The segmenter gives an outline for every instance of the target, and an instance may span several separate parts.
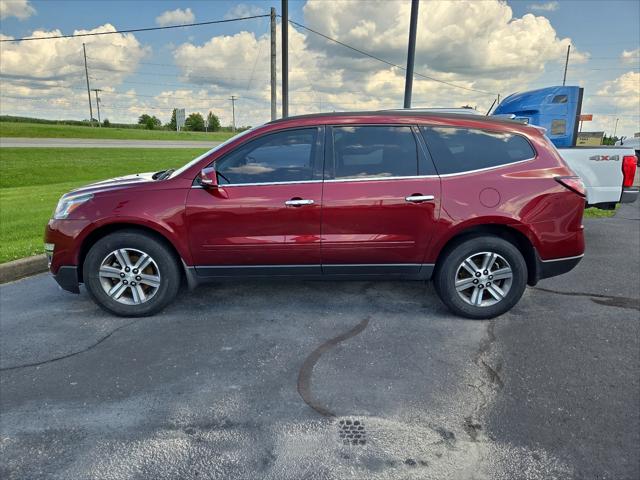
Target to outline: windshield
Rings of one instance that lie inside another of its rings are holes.
[[[168,178],[173,178],[178,176],[196,164],[204,158],[224,147],[231,142],[236,140],[242,137],[255,130],[257,127],[249,129],[235,135],[224,142],[199,156],[191,161],[180,168],[172,172],[171,176]]]

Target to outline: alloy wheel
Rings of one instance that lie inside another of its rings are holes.
[[[149,301],[159,290],[161,283],[161,278],[158,266],[151,256],[140,250],[129,248],[121,248],[113,251],[106,256],[101,263],[98,274],[101,286],[106,294],[117,302],[128,305],[138,305]]]
[[[513,273],[510,265],[502,256],[494,252],[479,252],[466,258],[457,269],[455,279],[455,289],[462,300],[470,305],[478,307],[487,307],[497,304],[505,298],[511,288],[513,277]]]

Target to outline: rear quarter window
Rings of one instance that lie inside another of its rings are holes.
[[[452,127],[420,127],[439,174],[444,175],[500,166],[536,157],[532,146],[523,136],[511,133]]]

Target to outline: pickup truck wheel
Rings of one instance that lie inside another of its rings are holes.
[[[83,276],[86,287],[93,299],[104,309],[117,315],[134,317],[151,315],[159,311],[174,299],[178,291],[180,282],[180,273],[175,257],[168,247],[151,235],[134,231],[120,231],[104,237],[93,245],[86,256],[83,268]]]
[[[440,298],[451,311],[458,315],[474,319],[486,319],[495,317],[509,311],[520,299],[526,287],[527,275],[527,266],[522,254],[512,243],[491,235],[472,238],[462,242],[449,251],[438,266],[435,274],[434,285]]]

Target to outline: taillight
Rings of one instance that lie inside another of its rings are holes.
[[[632,187],[636,171],[637,158],[634,154],[629,156],[624,156],[622,165],[623,179],[623,187]]]
[[[561,184],[561,185],[583,197],[586,197],[586,190],[584,185],[579,176],[558,176],[553,178]]]

